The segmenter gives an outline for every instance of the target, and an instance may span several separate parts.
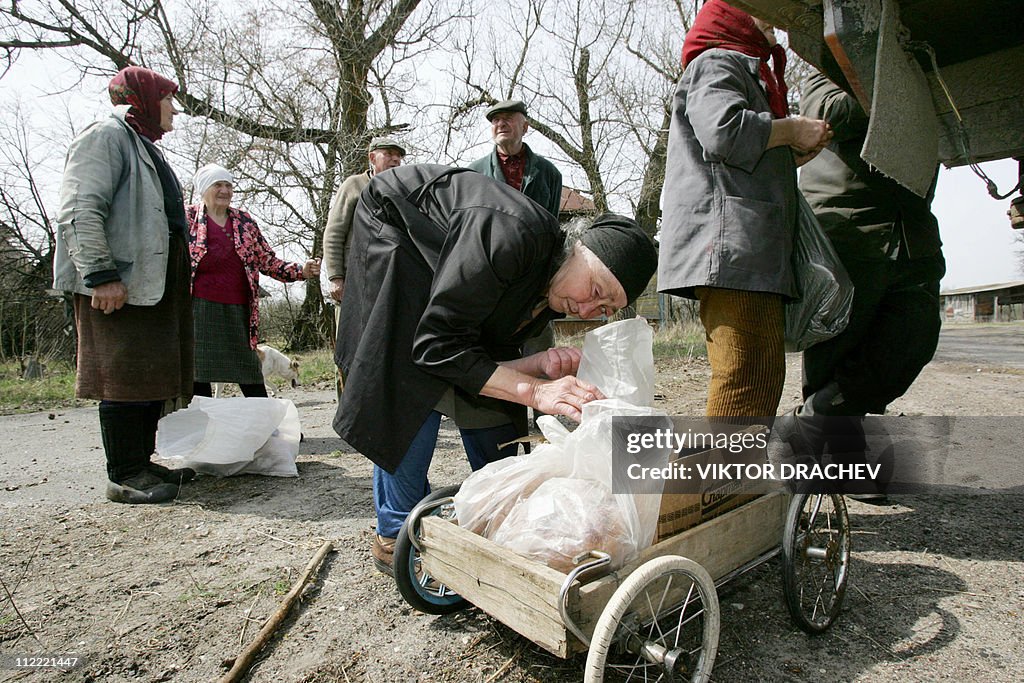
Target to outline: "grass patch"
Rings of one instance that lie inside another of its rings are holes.
[[[22,380],[20,366],[15,360],[0,364],[0,413],[28,412],[58,407],[86,405],[88,403],[74,399],[75,373],[73,368],[64,363],[51,363],[46,366],[43,377],[39,379]]]
[[[704,329],[699,323],[691,322],[692,323],[674,324],[660,327],[656,332],[654,338],[654,358],[682,358],[703,357],[707,355]]]
[[[653,351],[655,359],[664,358],[689,358],[706,356],[706,346],[703,326],[697,322],[671,324],[660,326],[655,333],[653,343]],[[582,348],[585,334],[563,335],[558,334],[556,338],[556,344],[563,346],[571,346]]]
[[[321,382],[334,382],[336,375],[336,367],[334,363],[332,349],[319,349],[321,350],[307,351],[294,355],[294,359],[299,361],[299,368],[300,382],[305,385]]]

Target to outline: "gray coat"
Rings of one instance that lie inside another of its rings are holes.
[[[784,146],[766,150],[772,119],[769,103],[758,77],[759,60],[734,51],[713,48],[701,54],[686,67],[675,94],[668,148],[658,275],[658,291],[694,298],[694,287],[706,286],[796,296],[790,261],[797,216],[795,163],[790,149]]]
[[[167,266],[169,237],[163,190],[157,170],[141,139],[124,121],[127,106],[116,107],[111,117],[88,127],[71,143],[66,159],[58,209],[53,289],[92,296],[83,278],[92,273],[116,269],[127,289],[127,304],[154,305],[163,297]]]

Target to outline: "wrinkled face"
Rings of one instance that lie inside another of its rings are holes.
[[[598,257],[586,247],[581,244],[577,244],[572,254],[553,276],[548,291],[548,305],[552,310],[585,319],[590,319],[602,316],[608,317],[627,305],[626,293],[617,279]]]
[[[206,190],[203,195],[203,201],[207,209],[214,209],[220,211],[226,211],[231,203],[233,192],[233,187],[231,183],[226,181],[217,181]]]
[[[399,149],[392,147],[388,147],[372,150],[369,154],[369,162],[375,174],[391,168],[397,167],[401,165],[404,158]]]
[[[179,113],[174,104],[174,97],[173,93],[168,93],[165,97],[160,100],[160,124],[162,129],[166,132],[173,130],[173,116]]]
[[[777,38],[775,32],[774,26],[771,24],[755,17],[752,17],[755,27],[764,34],[770,46],[775,46],[777,43]]]
[[[526,117],[520,112],[499,112],[491,118],[492,139],[497,145],[515,148],[520,145],[529,127]]]

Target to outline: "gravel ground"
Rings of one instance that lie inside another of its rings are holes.
[[[298,405],[304,432],[297,479],[202,477],[187,486],[173,505],[131,507],[104,501],[101,447],[94,408],[0,417],[0,654],[23,655],[74,653],[84,658],[84,666],[70,671],[0,669],[0,680],[121,681],[212,681],[224,674],[230,661],[257,632],[325,539],[336,548],[250,672],[249,681],[580,681],[583,658],[559,660],[475,608],[443,618],[419,614],[405,605],[390,579],[373,570],[368,551],[372,522],[370,465],[335,437],[329,425],[336,405],[332,386],[291,389],[281,394]],[[950,456],[967,487],[929,496],[899,496],[883,507],[849,503],[854,552],[845,607],[835,626],[823,635],[810,638],[791,624],[781,596],[778,562],[772,561],[721,589],[722,632],[713,681],[1018,681],[1024,677],[1024,480],[1013,439],[974,435],[967,445],[956,444]],[[1024,373],[1013,368],[934,362],[892,412],[910,415],[1002,415],[1015,430],[1024,414]],[[709,371],[704,360],[679,358],[658,361],[659,406],[674,414],[700,415]],[[445,427],[431,477],[434,487],[460,481],[468,473],[456,433]],[[783,407],[795,405],[799,392],[797,357],[792,358]]]

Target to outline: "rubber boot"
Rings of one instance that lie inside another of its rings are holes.
[[[148,471],[149,455],[147,450],[148,440],[146,423],[148,404],[104,402],[99,407],[101,432],[107,463],[108,482],[106,492],[107,498],[113,501],[134,504],[158,503],[172,500],[178,495],[178,485],[167,483]]]
[[[777,438],[791,447],[795,460],[812,463],[856,464],[866,462],[867,445],[863,427],[864,413],[858,411],[845,400],[837,383],[832,382],[805,399],[804,403],[776,419],[773,429]],[[855,486],[854,494],[880,497],[873,482],[841,482],[832,492],[847,493],[850,486]]]

